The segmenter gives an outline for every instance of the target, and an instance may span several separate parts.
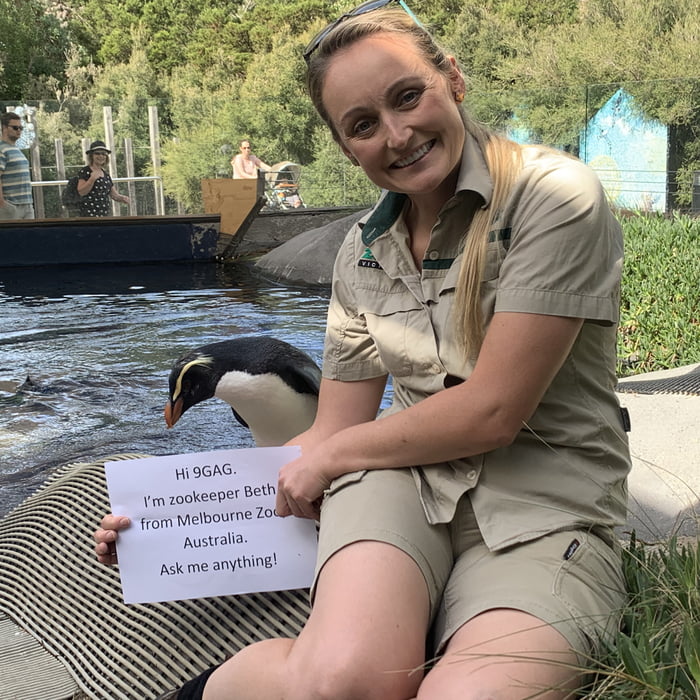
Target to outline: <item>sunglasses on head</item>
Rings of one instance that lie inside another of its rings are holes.
[[[314,37],[304,50],[303,57],[308,65],[311,56],[321,43],[330,33],[334,29],[346,19],[362,15],[387,6],[395,2],[405,11],[418,26],[423,26],[416,16],[403,0],[368,0],[342,15],[328,25],[318,33]]]

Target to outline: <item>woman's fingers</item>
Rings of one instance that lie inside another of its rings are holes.
[[[101,521],[100,526],[103,530],[111,530],[116,531],[125,529],[130,525],[130,521],[128,517],[115,515],[110,513],[104,516]]]
[[[322,499],[320,498],[312,502],[305,499],[293,499],[289,496],[286,496],[278,491],[278,495],[276,503],[276,511],[279,516],[284,517],[291,515],[302,518],[312,519],[318,521],[320,517],[320,506]]]
[[[118,531],[124,529],[129,526],[130,522],[128,518],[121,516],[116,516],[112,514],[104,516],[100,524],[102,526],[93,533],[93,537],[96,543],[94,550],[98,561],[103,564],[112,565],[117,563],[116,544],[118,537]]]

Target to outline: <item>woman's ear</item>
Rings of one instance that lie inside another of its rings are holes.
[[[453,55],[448,57],[451,64],[451,69],[449,79],[449,83],[456,102],[460,103],[463,101],[466,89],[466,84],[463,76]]]
[[[340,144],[339,144],[344,155],[350,160],[351,164],[355,166],[359,166],[359,163],[352,153],[346,148]]]

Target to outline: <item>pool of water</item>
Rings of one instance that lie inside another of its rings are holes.
[[[199,345],[245,335],[276,336],[299,347],[320,362],[329,290],[321,288],[280,285],[260,277],[246,264],[202,264],[193,264],[21,269],[0,269],[0,518],[40,486],[54,467],[73,461],[90,461],[114,454],[130,452],[157,455],[251,446],[250,434],[235,421],[228,406],[214,399],[192,408],[171,431],[166,428],[163,417],[169,369],[176,358]]]

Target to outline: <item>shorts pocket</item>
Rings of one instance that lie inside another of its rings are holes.
[[[554,582],[554,594],[571,614],[573,622],[595,643],[599,639],[611,640],[619,625],[620,614],[627,600],[625,585],[619,553],[599,538],[587,532],[578,531],[571,534],[571,542],[564,556],[569,556],[562,564]]]
[[[368,470],[359,470],[361,471],[350,472],[342,475],[333,480],[330,485],[329,488],[324,491],[324,498],[327,496],[331,496],[350,484],[356,483],[362,480],[366,474]]]

